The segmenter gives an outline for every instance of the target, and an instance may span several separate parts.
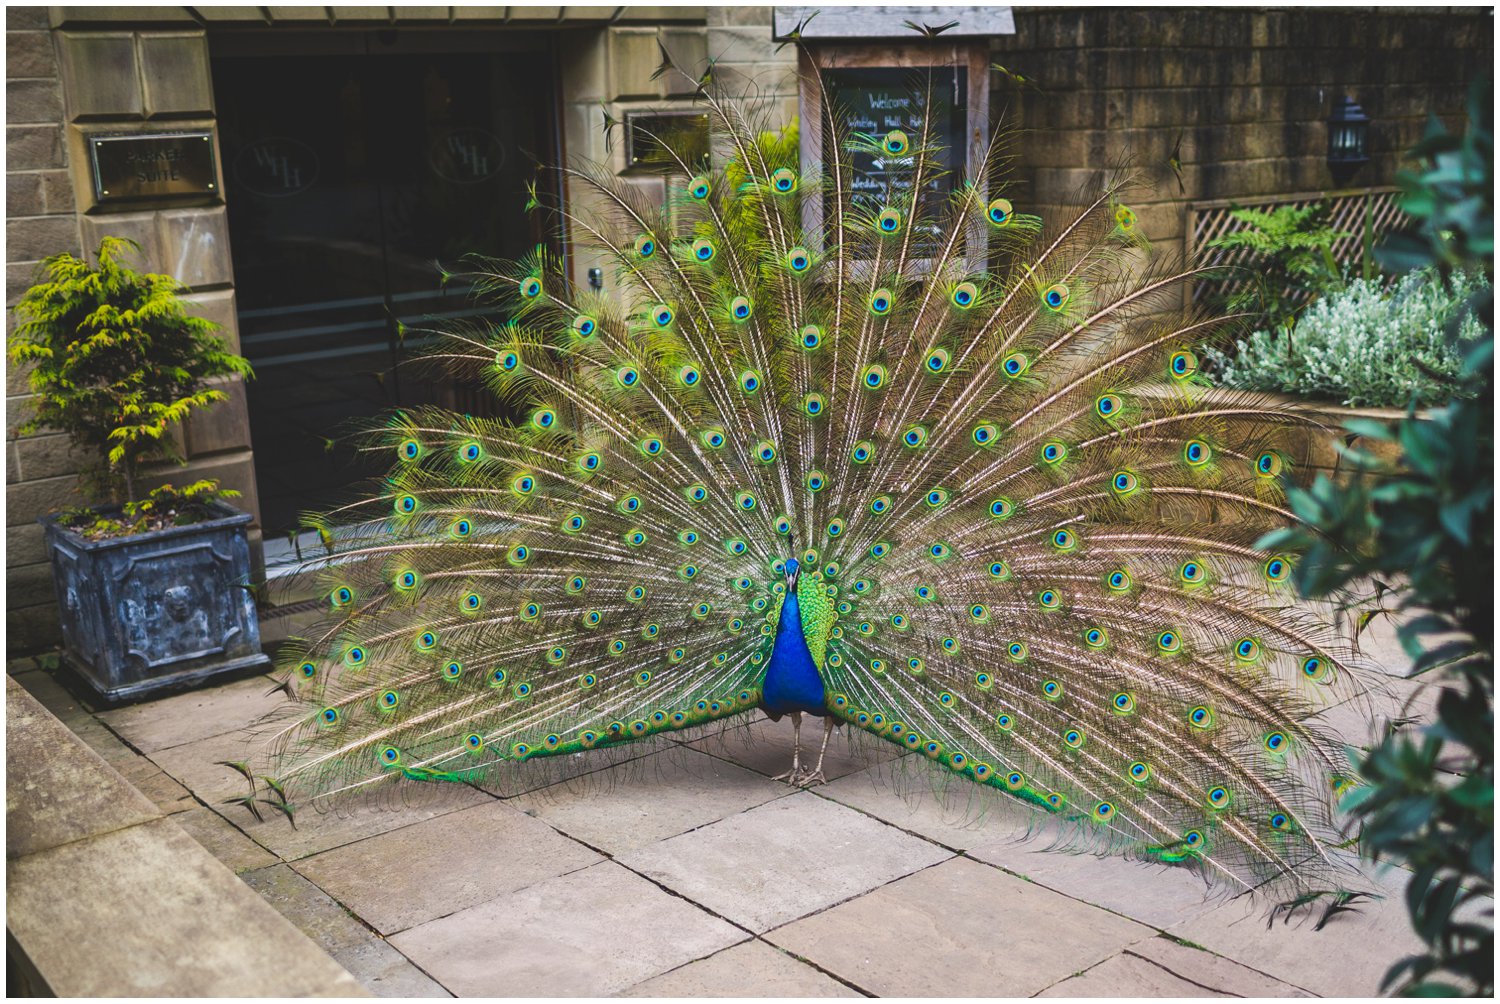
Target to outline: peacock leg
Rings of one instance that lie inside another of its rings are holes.
[[[813,769],[796,782],[804,787],[817,783],[826,783],[826,779],[822,771],[823,761],[834,724],[833,717],[829,715],[824,717],[824,735],[817,762]]]
[[[797,783],[797,776],[800,772],[800,725],[802,714],[798,711],[790,711],[794,732],[794,744],[793,761],[790,770],[774,777],[773,780],[787,780],[793,783]]]

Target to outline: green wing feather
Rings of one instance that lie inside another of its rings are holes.
[[[487,420],[424,407],[396,415],[370,439],[394,464],[379,492],[318,521],[336,551],[322,572],[330,614],[289,660],[307,714],[282,735],[277,777],[290,790],[320,796],[415,780],[487,781],[555,754],[602,750],[752,710],[784,596],[784,560],[797,556],[806,632],[839,720],[929,757],[936,769],[1030,803],[1086,844],[1193,864],[1234,886],[1315,882],[1332,864],[1331,799],[1342,772],[1339,743],[1313,726],[1317,711],[1358,691],[1354,665],[1322,612],[1297,605],[1289,580],[1294,557],[1257,551],[1258,536],[1291,520],[1283,489],[1318,431],[1306,416],[1250,396],[1207,396],[1194,350],[1224,321],[1182,312],[1182,286],[1196,270],[1150,251],[1117,182],[1102,182],[1070,219],[1046,225],[985,186],[1004,164],[996,146],[969,180],[946,178],[934,123],[922,115],[906,129],[867,137],[830,120],[828,163],[803,173],[795,130],[763,130],[745,107],[707,95],[719,156],[713,170],[681,161],[664,205],[599,169],[568,169],[573,202],[561,208],[573,241],[612,264],[609,295],[576,288],[543,250],[521,263],[478,262],[478,287],[512,318],[503,325],[448,333],[434,358],[460,378],[484,380],[515,417]],[[880,191],[849,192],[853,157],[881,157],[888,173]]]

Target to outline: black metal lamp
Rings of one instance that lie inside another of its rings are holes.
[[[1336,106],[1327,121],[1328,131],[1328,145],[1327,162],[1336,184],[1345,185],[1360,168],[1369,161],[1367,146],[1370,119],[1353,99],[1346,96]]]

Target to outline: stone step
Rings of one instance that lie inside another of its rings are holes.
[[[347,972],[140,793],[12,679],[7,677],[6,705],[7,813],[7,955],[31,992],[62,997],[369,996]]]

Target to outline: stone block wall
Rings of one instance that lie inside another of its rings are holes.
[[[1069,204],[1071,195],[1097,171],[1128,164],[1151,186],[1130,203],[1139,213],[1142,230],[1162,248],[1182,248],[1192,202],[1323,191],[1336,187],[1326,164],[1327,117],[1342,96],[1352,96],[1372,119],[1368,142],[1372,161],[1353,178],[1349,187],[1391,186],[1401,153],[1419,139],[1430,111],[1461,128],[1467,86],[1493,63],[1493,20],[1487,8],[1204,8],[1140,9],[1016,7],[1016,34],[992,41],[995,62],[1036,82],[1036,87],[1019,87],[996,71],[994,101],[1022,133],[1013,175],[1027,201],[1045,216]],[[1167,162],[1180,136],[1181,188]]]
[[[561,50],[563,145],[568,162],[588,161],[622,177],[652,202],[660,204],[666,200],[666,179],[661,174],[629,170],[624,126],[616,127],[606,142],[602,104],[618,122],[635,110],[694,111],[695,84],[672,71],[652,79],[661,61],[658,43],[670,53],[677,65],[696,74],[713,58],[715,77],[735,94],[754,95],[756,110],[782,126],[797,114],[796,51],[790,45],[777,52],[771,33],[771,6],[749,6],[731,8],[711,7],[702,10],[703,24],[650,25],[636,18],[630,23],[570,32]],[[573,212],[586,217],[604,204],[585,184],[569,179],[564,194]],[[608,264],[581,253],[570,258],[571,275],[583,283],[591,266],[606,265],[606,283],[610,282]]]
[[[190,311],[218,323],[228,348],[238,352],[232,269],[223,204],[151,205],[125,209],[95,203],[86,143],[90,134],[214,129],[207,46],[203,30],[182,8],[136,9],[134,26],[124,27],[87,8],[50,8],[7,10],[7,307],[12,306],[33,280],[41,258],[63,251],[91,254],[106,235],[130,238],[140,245],[136,268],[169,274],[190,286]],[[29,415],[26,374],[7,368],[7,640],[11,651],[33,651],[57,641],[55,601],[38,515],[81,503],[76,476],[83,460],[58,433],[18,437],[16,429]],[[256,514],[258,507],[243,384],[237,378],[220,382],[229,400],[192,418],[181,431],[180,442],[189,461],[185,468],[166,467],[159,479],[178,484],[209,477],[242,493],[236,504]],[[13,330],[16,318],[7,310],[7,330]]]

